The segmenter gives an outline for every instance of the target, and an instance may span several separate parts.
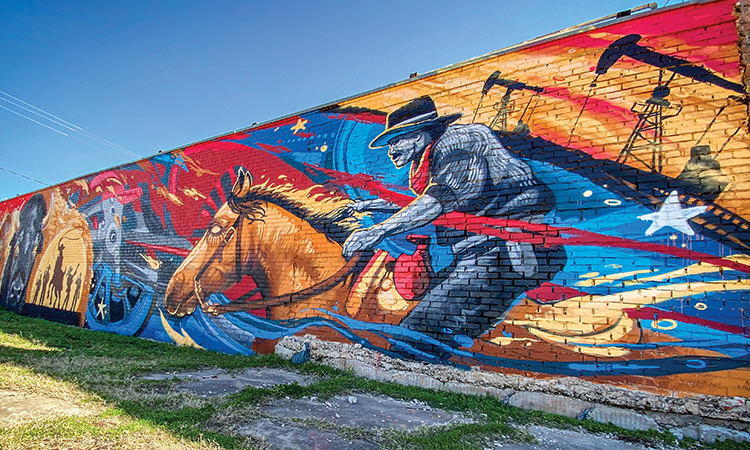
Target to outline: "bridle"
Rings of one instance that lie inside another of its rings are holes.
[[[345,265],[334,274],[310,287],[293,293],[283,295],[246,303],[245,301],[260,291],[258,288],[249,291],[236,300],[226,304],[209,304],[204,300],[201,279],[213,262],[222,257],[224,250],[231,240],[235,238],[235,273],[240,277],[242,268],[241,259],[242,255],[241,246],[241,228],[246,216],[241,212],[237,212],[238,216],[233,224],[217,233],[212,233],[222,240],[210,258],[194,277],[194,293],[203,312],[216,316],[227,313],[253,310],[303,301],[328,291],[343,281],[358,269],[358,262],[363,261],[369,261],[372,252],[355,252]],[[207,232],[211,233],[211,224]]]
[[[208,306],[203,297],[203,291],[200,279],[216,259],[222,258],[223,252],[226,246],[235,236],[240,234],[244,216],[240,211],[237,218],[232,225],[225,229],[223,229],[218,233],[216,233],[221,241],[209,260],[203,265],[201,269],[194,277],[194,293],[202,310],[205,312]],[[235,249],[235,272],[240,277],[241,271],[241,240],[238,236],[235,240],[236,244]],[[207,232],[211,233],[211,223]]]

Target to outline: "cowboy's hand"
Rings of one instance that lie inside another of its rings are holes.
[[[347,211],[349,215],[353,215],[355,213],[360,213],[365,211],[369,208],[370,202],[366,200],[357,200],[350,202],[347,206]]]
[[[370,250],[383,240],[385,234],[381,227],[377,226],[355,231],[346,241],[343,246],[342,255],[348,260],[356,251]]]

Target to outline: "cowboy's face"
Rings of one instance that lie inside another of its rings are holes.
[[[394,164],[397,168],[401,168],[419,156],[429,143],[430,139],[428,133],[424,131],[416,131],[400,136],[396,137],[389,142],[389,148],[388,153]]]

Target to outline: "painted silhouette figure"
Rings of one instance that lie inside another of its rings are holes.
[[[47,293],[47,289],[49,282],[51,266],[49,264],[46,268],[45,272],[42,279],[42,288],[40,298],[40,305],[44,305],[46,301]]]
[[[72,285],[74,280],[74,269],[71,267],[69,267],[66,273],[66,294],[64,302],[62,308],[69,311],[69,305]],[[75,268],[76,272],[80,265]]]
[[[51,290],[54,297],[51,299],[53,308],[59,308],[65,277],[65,272],[63,268],[63,252],[65,247],[63,243],[60,241],[57,246],[58,254],[53,272],[51,283]]]
[[[75,281],[76,289],[75,287],[74,302],[76,302],[77,303],[80,298],[81,290],[82,279],[82,275],[78,275],[78,276]],[[76,271],[77,273],[77,268]]]
[[[33,304],[39,304],[39,296],[41,288],[41,284],[42,280],[43,279],[39,278],[36,280],[35,287],[35,291],[34,295]]]

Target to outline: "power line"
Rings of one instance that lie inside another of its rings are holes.
[[[35,166],[35,164],[33,164],[25,160],[14,157],[5,153],[0,153],[0,157],[14,160],[15,161],[22,163],[28,166]]]
[[[1,90],[0,93],[15,100],[20,102],[44,114],[60,121],[68,125],[68,126],[80,129],[81,128],[64,120],[35,106],[28,103]]]
[[[5,167],[0,167],[0,171],[1,170],[6,172],[17,176],[23,178],[33,181],[44,186],[49,186],[49,184],[28,176],[15,172],[9,169],[3,168]]]
[[[1,94],[22,104],[28,106],[28,108],[8,99],[0,97],[0,100],[4,101],[53,123],[75,133],[78,133],[92,140],[133,157],[139,157],[142,156],[119,145],[109,141],[93,133],[87,131],[82,128],[46,111],[20,99],[3,91],[0,91]],[[5,109],[54,131],[69,137],[71,136],[8,108],[2,107]]]
[[[4,109],[12,113],[27,119],[42,126],[65,136],[69,136],[65,133],[48,126],[29,117],[17,112],[10,109],[1,105],[0,104],[0,108]]]
[[[31,113],[51,122],[73,131],[78,131],[70,126],[69,126],[62,122],[55,120],[49,118],[31,109],[25,107],[19,104],[5,98],[0,97],[0,100],[4,101]],[[25,103],[24,101],[20,103]]]
[[[0,109],[1,108],[20,116],[51,130],[64,135],[84,144],[96,149],[102,151],[102,149],[90,143],[74,137],[65,133],[48,126],[33,119],[27,116],[0,105]],[[77,130],[66,125],[47,118],[36,112],[1,97],[0,96],[0,100],[10,103],[27,111],[51,121],[52,122],[64,127],[69,130],[74,131]]]
[[[0,91],[0,94],[4,95],[15,101],[0,97],[1,100],[25,111],[74,133],[80,134],[90,139],[131,156],[139,157],[139,155],[94,134],[86,131],[76,125],[26,102],[5,92]],[[19,112],[0,104],[0,108],[10,112],[32,122],[64,136],[69,137],[77,141],[94,148],[100,151],[104,151],[104,149],[57,129]],[[29,180],[44,186],[49,186],[49,184],[32,177],[23,174],[0,166],[0,170],[18,177]]]

